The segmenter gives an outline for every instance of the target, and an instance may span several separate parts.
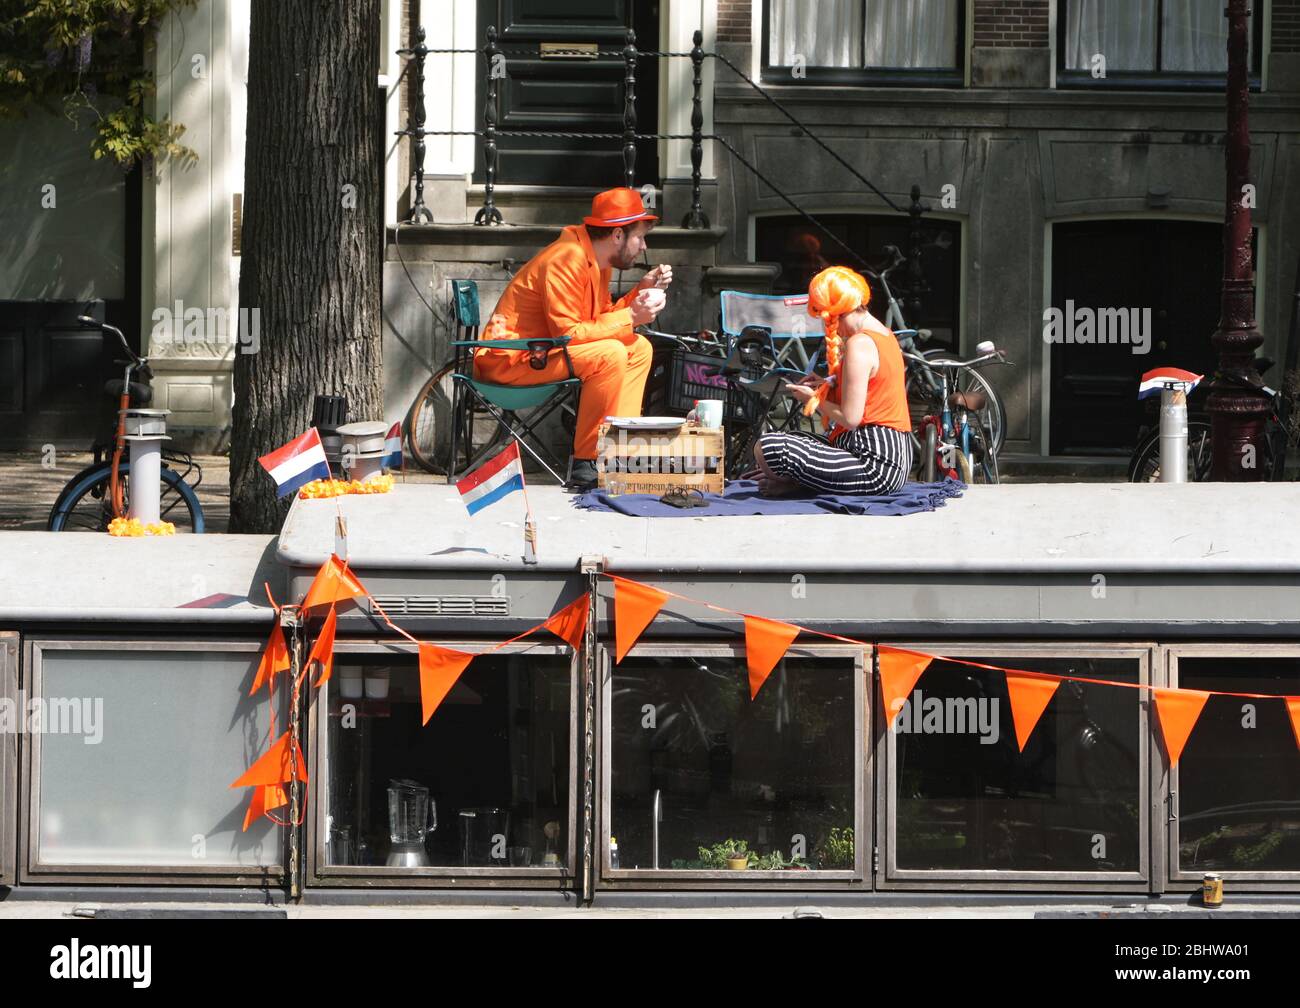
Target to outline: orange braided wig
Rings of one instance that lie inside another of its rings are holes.
[[[843,341],[839,333],[839,317],[867,305],[871,296],[868,282],[854,270],[841,266],[832,266],[819,272],[810,282],[808,309],[809,314],[820,317],[825,329],[825,346],[828,369],[828,383],[821,388],[826,389],[838,384],[841,366]],[[812,416],[824,397],[820,391],[805,403],[803,410],[804,416]],[[829,420],[823,416],[823,426],[830,427]]]

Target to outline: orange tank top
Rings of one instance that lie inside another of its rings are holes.
[[[870,331],[859,334],[869,336],[876,345],[879,361],[876,374],[868,380],[867,399],[861,424],[885,426],[904,432],[911,431],[911,421],[906,397],[905,366],[900,346],[893,335],[886,336]],[[830,433],[830,441],[835,442],[847,429],[836,424]],[[830,400],[839,403],[841,381],[831,390]]]

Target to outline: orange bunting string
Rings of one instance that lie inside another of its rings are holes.
[[[290,756],[290,733],[286,731],[271,746],[243,775],[230,785],[231,788],[280,784],[292,780],[308,781],[301,751],[295,750]]]
[[[1211,694],[1207,692],[1181,689],[1153,688],[1155,704],[1158,714],[1158,719],[1169,760],[1170,770],[1176,766],[1192,730]]]
[[[332,554],[328,560],[323,564],[308,591],[301,607],[304,612],[320,606],[367,596],[366,590],[338,556]]]
[[[252,797],[244,819],[241,832],[246,832],[253,821],[261,817],[267,812],[288,804],[288,797],[284,788],[280,784],[259,786],[254,788]]]
[[[644,630],[657,615],[669,597],[666,593],[647,585],[619,578],[614,583],[616,663],[621,662],[634,645]]]
[[[590,593],[585,593],[547,619],[542,626],[562,639],[575,651],[580,651],[587,624],[590,602]]]
[[[321,669],[320,674],[315,684],[317,688],[323,686],[331,677],[334,647],[337,625],[336,607],[332,604],[319,634],[308,657],[308,670],[313,662],[319,661]]]
[[[755,698],[773,669],[786,653],[789,647],[800,633],[800,628],[796,625],[745,614],[744,619],[748,673],[751,701]]]
[[[276,619],[261,658],[249,695],[255,695],[264,684],[268,684],[270,689],[274,689],[275,679],[277,675],[290,669],[291,663],[288,646],[276,613]]]
[[[422,724],[426,724],[475,655],[421,642],[419,646],[419,662],[422,710]]]
[[[933,660],[933,656],[880,645],[878,649],[881,689],[887,723],[892,723],[904,704],[921,675]]]
[[[1048,704],[1061,684],[1060,680],[1049,677],[1031,676],[1009,671],[1005,673],[1013,723],[1019,751],[1023,752],[1028,741]]]

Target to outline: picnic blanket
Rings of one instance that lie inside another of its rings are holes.
[[[947,478],[935,483],[908,482],[896,493],[871,496],[810,493],[803,497],[770,498],[760,495],[754,480],[735,480],[728,483],[723,494],[704,494],[708,507],[678,508],[662,503],[655,495],[643,494],[612,495],[597,489],[575,496],[574,507],[597,511],[610,511],[637,517],[699,517],[733,515],[806,515],[827,513],[849,515],[902,515],[935,510],[951,498],[960,496],[965,485],[957,480]]]

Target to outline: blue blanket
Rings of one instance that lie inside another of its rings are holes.
[[[965,485],[958,480],[947,479],[934,483],[907,483],[897,493],[872,496],[820,494],[791,498],[769,498],[759,495],[755,481],[735,480],[728,483],[723,494],[704,494],[709,506],[679,509],[663,503],[656,496],[645,494],[610,495],[597,489],[576,496],[573,504],[579,508],[600,511],[611,511],[635,517],[696,517],[730,515],[804,515],[829,513],[852,515],[901,515],[934,510],[944,505],[947,499],[961,495]]]

